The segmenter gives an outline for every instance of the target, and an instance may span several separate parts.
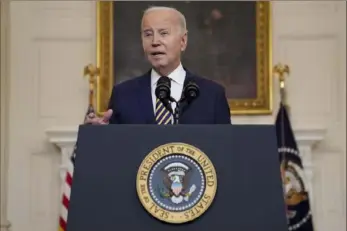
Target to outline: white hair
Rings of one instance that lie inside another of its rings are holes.
[[[180,23],[181,28],[183,33],[186,33],[187,31],[186,21],[185,17],[181,12],[176,9],[172,7],[158,6],[153,6],[149,7],[145,10],[143,15],[144,15],[150,12],[155,11],[166,10],[173,11],[177,13],[179,17]]]

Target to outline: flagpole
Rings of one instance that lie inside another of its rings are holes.
[[[97,76],[98,77],[100,73],[100,69],[96,67],[91,64],[88,64],[88,65],[84,67],[83,76],[88,78],[89,86],[89,92],[88,103],[88,107],[83,119],[84,123],[86,119],[88,114],[93,113],[95,114],[95,108],[94,110],[95,100],[95,92],[97,80]],[[75,143],[74,149],[71,156],[71,160],[74,164],[74,162],[76,155],[77,143]]]
[[[84,77],[87,77],[89,82],[89,92],[88,109],[87,114],[91,113],[91,112],[95,113],[94,107],[95,105],[95,92],[97,80],[97,76],[98,77],[100,73],[100,69],[96,67],[91,64],[88,64],[84,69]]]
[[[282,107],[283,106],[285,110],[286,108],[288,115],[289,113],[289,106],[287,103],[287,98],[285,84],[285,74],[289,74],[290,72],[288,65],[284,65],[280,63],[276,65],[275,65],[273,69],[273,73],[278,76],[279,81],[280,101],[280,107]],[[281,120],[281,147],[285,147],[284,120],[284,113],[282,109],[280,108],[281,112],[280,116]],[[282,156],[282,160],[281,167],[284,169],[282,170],[286,169],[287,165],[285,157],[285,155]]]
[[[289,65],[283,65],[280,63],[276,65],[275,64],[273,71],[276,76],[276,74],[278,75],[280,92],[280,100],[282,105],[286,107],[288,107],[286,94],[285,83],[285,74],[288,74],[289,76],[290,70],[288,66]]]

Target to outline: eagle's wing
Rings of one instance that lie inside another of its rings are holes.
[[[190,168],[189,172],[188,170],[182,180],[183,181],[182,184],[183,182],[183,187],[182,191],[184,191],[189,190],[189,186],[190,180],[192,174],[192,170]]]
[[[168,190],[171,192],[171,185],[172,183],[167,173],[167,172],[162,169],[161,171],[163,175],[163,182],[165,186],[167,189]]]

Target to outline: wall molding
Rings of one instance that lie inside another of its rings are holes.
[[[8,134],[8,105],[9,73],[9,41],[10,43],[9,34],[9,22],[10,0],[1,0],[0,3],[0,66],[0,130],[1,134],[0,145],[0,231],[6,231],[10,229],[11,223],[7,219],[7,194],[8,160],[8,150],[7,152],[8,142],[7,136]]]

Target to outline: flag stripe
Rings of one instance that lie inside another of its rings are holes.
[[[64,220],[66,224],[67,222],[68,208],[63,206],[61,212],[61,216]]]
[[[63,202],[62,202],[66,209],[67,208],[68,208],[69,203],[69,199],[65,196],[67,195],[63,195]]]
[[[59,230],[66,231],[66,224],[67,226],[65,219],[64,220],[61,216],[60,219],[59,226],[60,224]]]
[[[68,211],[70,199],[71,188],[73,180],[73,163],[71,159],[68,164],[63,187],[63,193],[61,203],[62,203],[60,215],[59,220],[59,231],[66,231],[67,221],[68,215]]]
[[[63,196],[69,197],[69,196],[71,192],[71,187],[68,187],[67,184],[64,188]],[[68,198],[67,198],[68,200],[70,199]]]
[[[70,187],[72,184],[72,176],[68,171],[67,173],[66,182]]]

